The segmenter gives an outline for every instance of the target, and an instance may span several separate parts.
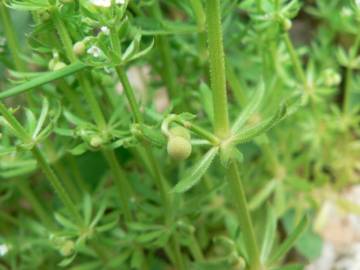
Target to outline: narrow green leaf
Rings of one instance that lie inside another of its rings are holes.
[[[263,84],[253,95],[253,97],[251,97],[251,101],[245,107],[234,123],[232,127],[232,131],[233,133],[237,133],[244,125],[249,118],[250,117],[258,110],[263,100],[263,99],[265,92],[265,88]]]
[[[255,210],[263,204],[272,193],[275,189],[278,183],[279,182],[275,179],[266,184],[260,191],[254,195],[249,203],[249,208],[251,211]]]
[[[287,253],[295,244],[296,242],[308,226],[308,218],[306,215],[302,220],[296,227],[295,229],[287,238],[278,248],[273,255],[272,255],[267,263],[269,266],[273,265],[283,258]]]
[[[51,72],[47,72],[42,75],[41,76],[31,80],[27,81],[27,82],[4,91],[4,92],[0,93],[0,100],[9,97],[17,95],[23,93],[32,89],[50,82],[67,76],[80,71],[81,70],[85,69],[86,67],[83,63],[79,62],[72,64],[65,67],[64,68],[57,71]]]
[[[77,254],[76,253],[72,256],[64,259],[58,264],[60,267],[65,267],[70,265],[74,260],[75,259]]]
[[[261,259],[264,263],[265,262],[270,254],[275,238],[276,234],[276,227],[277,219],[273,209],[272,210],[272,206],[268,206],[267,209],[267,214],[265,230],[264,236],[261,249]]]
[[[177,193],[181,193],[186,191],[188,190],[193,186],[198,183],[202,176],[205,174],[219,150],[219,148],[217,147],[212,147],[206,154],[189,172],[187,176],[181,180],[180,181],[173,189],[172,191]]]
[[[47,99],[45,98],[44,97],[42,104],[42,108],[37,124],[35,129],[32,135],[33,140],[35,138],[36,138],[42,127],[45,121],[49,111],[49,103]]]
[[[248,128],[233,135],[232,139],[231,140],[236,144],[240,144],[245,143],[250,141],[256,137],[268,131],[269,130],[280,121],[283,119],[286,114],[286,106],[282,105],[279,109],[273,116],[252,127]]]

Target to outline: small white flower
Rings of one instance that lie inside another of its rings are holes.
[[[102,32],[106,35],[109,35],[110,34],[110,30],[107,26],[103,26],[100,28],[101,32]]]
[[[125,0],[116,0],[115,3],[121,5],[125,4]]]
[[[111,7],[111,0],[90,0],[90,2],[94,5],[99,7],[103,7],[106,8]]]
[[[93,46],[90,47],[87,51],[87,53],[91,55],[96,58],[98,58],[100,56],[101,52],[100,48],[97,48],[99,47],[93,45]]]
[[[1,244],[0,247],[0,257],[5,256],[9,250],[9,249],[8,245],[4,244]]]

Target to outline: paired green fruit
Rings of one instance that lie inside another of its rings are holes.
[[[192,146],[190,140],[191,136],[188,130],[182,127],[177,127],[170,130],[170,134],[167,146],[167,151],[170,157],[175,160],[180,161],[187,159],[191,154],[192,150]]]

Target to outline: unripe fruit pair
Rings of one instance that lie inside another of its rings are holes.
[[[170,157],[175,160],[179,161],[187,159],[190,155],[192,150],[192,146],[190,140],[191,137],[189,131],[182,127],[177,127],[172,129],[171,128],[167,147],[167,151]]]

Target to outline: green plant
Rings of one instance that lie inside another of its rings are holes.
[[[175,0],[169,1],[147,0],[9,0],[0,2],[1,28],[6,42],[0,36],[1,82],[0,101],[0,245],[6,252],[0,252],[0,266],[6,269],[194,269],[232,269],[269,270],[302,269],[306,262],[314,259],[297,240],[316,241],[311,225],[329,190],[339,191],[356,182],[359,177],[359,97],[358,58],[360,8],[357,1],[323,0],[316,1],[280,0]],[[309,22],[316,26],[299,47],[292,41],[298,34],[295,25]],[[32,24],[26,33],[16,31],[23,13],[30,15],[25,25]],[[358,214],[358,207],[339,199],[339,206]],[[289,250],[294,250],[303,257],[294,261]]]

